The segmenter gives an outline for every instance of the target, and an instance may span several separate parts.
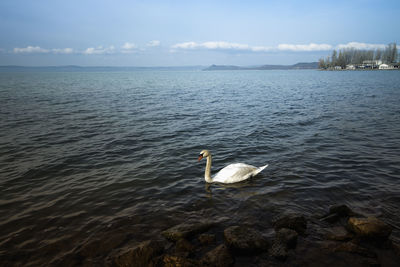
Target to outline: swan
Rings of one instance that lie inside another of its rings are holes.
[[[234,183],[238,182],[243,181],[258,174],[268,166],[268,164],[264,166],[260,167],[256,167],[248,164],[240,163],[231,164],[227,166],[222,169],[213,177],[211,177],[211,171],[212,157],[210,151],[206,150],[202,150],[199,155],[198,160],[199,161],[204,158],[207,158],[205,173],[205,181],[208,183],[218,182],[221,183]]]

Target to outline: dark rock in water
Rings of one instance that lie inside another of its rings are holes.
[[[169,240],[174,241],[176,241],[182,238],[188,238],[196,234],[204,232],[211,228],[214,224],[209,222],[187,222],[175,226],[166,230],[162,232],[162,235]]]
[[[336,214],[340,216],[341,217],[345,217],[354,216],[355,214],[348,206],[341,204],[343,205],[334,205],[329,208],[329,213],[332,214]]]
[[[172,255],[164,255],[163,260],[163,266],[166,267],[191,267],[202,266],[197,261],[178,256]],[[134,266],[138,266],[136,265],[131,265]]]
[[[295,214],[288,214],[290,215],[286,215],[279,218],[274,222],[274,226],[276,231],[282,228],[288,228],[294,230],[298,233],[300,234],[304,234],[306,230],[307,226],[307,222],[304,216],[303,215]]]
[[[215,235],[213,234],[200,234],[198,238],[200,243],[203,245],[207,245],[215,243]]]
[[[392,243],[392,248],[399,257],[400,257],[400,245],[395,243]]]
[[[295,248],[296,246],[298,235],[299,234],[295,231],[290,229],[284,228],[280,228],[276,234],[276,238],[275,242],[279,242],[283,244],[289,248]]]
[[[391,233],[392,229],[390,226],[378,219],[373,217],[365,218],[361,218],[351,217],[348,221],[348,228],[358,236],[358,237],[368,239],[375,241],[383,241],[387,239]]]
[[[274,241],[270,249],[269,254],[274,257],[280,260],[285,260],[288,256],[288,249],[291,248],[295,248],[295,247],[297,243],[298,233],[295,231],[291,229],[285,228],[281,228],[276,232],[276,236]]]
[[[284,243],[280,242],[274,242],[271,247],[269,251],[269,254],[274,257],[280,260],[286,260],[286,259],[288,256],[288,251],[287,247]]]
[[[356,213],[351,210],[348,206],[342,204],[340,205],[334,205],[329,208],[329,213],[322,218],[322,220],[332,223],[337,222],[339,219],[357,215]]]
[[[347,242],[339,245],[333,249],[336,253],[337,251],[344,252],[359,254],[359,255],[371,258],[377,258],[377,257],[376,253],[360,246],[355,244],[351,242]]]
[[[338,214],[334,213],[335,214],[331,214],[325,215],[325,216],[321,218],[321,220],[326,221],[330,223],[334,223],[338,221],[341,217]]]
[[[114,261],[116,266],[148,266],[152,264],[157,256],[161,255],[164,249],[163,243],[159,241],[148,240],[139,244],[135,247],[124,250],[115,257]]]
[[[268,246],[268,242],[266,238],[259,232],[253,229],[247,227],[241,226],[231,226],[224,230],[224,236],[227,244],[231,248],[240,253],[251,254],[259,252],[265,250],[267,250]]]
[[[176,243],[175,247],[176,251],[181,252],[185,252],[192,253],[195,249],[195,247],[187,240],[183,238],[180,238]]]
[[[328,240],[339,241],[348,241],[354,238],[354,234],[348,232],[344,227],[340,226],[336,227],[334,227],[330,229],[330,230],[325,236]]]
[[[223,267],[228,267],[233,265],[234,264],[234,260],[229,250],[225,245],[222,244],[205,254],[202,260],[202,265],[208,266]]]

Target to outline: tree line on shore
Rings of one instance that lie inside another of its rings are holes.
[[[346,68],[346,65],[352,64],[354,65],[361,64],[365,61],[380,61],[383,63],[395,63],[398,58],[400,59],[400,54],[399,56],[397,50],[396,43],[392,43],[383,48],[362,50],[353,48],[347,48],[341,49],[337,51],[333,49],[332,55],[325,58],[319,58],[319,68],[324,69],[333,68],[339,65],[342,69]]]

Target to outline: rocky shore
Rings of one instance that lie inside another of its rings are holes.
[[[392,227],[379,219],[358,214],[345,205],[336,205],[330,207],[326,214],[317,218],[307,218],[300,214],[285,214],[273,220],[273,229],[259,229],[246,225],[230,225],[226,222],[188,221],[164,230],[159,237],[136,244],[132,246],[128,245],[115,249],[108,255],[105,264],[109,266],[241,266],[387,266],[399,266],[400,260],[400,246],[391,241],[390,236]]]

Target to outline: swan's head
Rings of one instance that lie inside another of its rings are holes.
[[[210,156],[210,152],[207,150],[202,150],[199,155],[198,160],[199,162],[202,158]]]

